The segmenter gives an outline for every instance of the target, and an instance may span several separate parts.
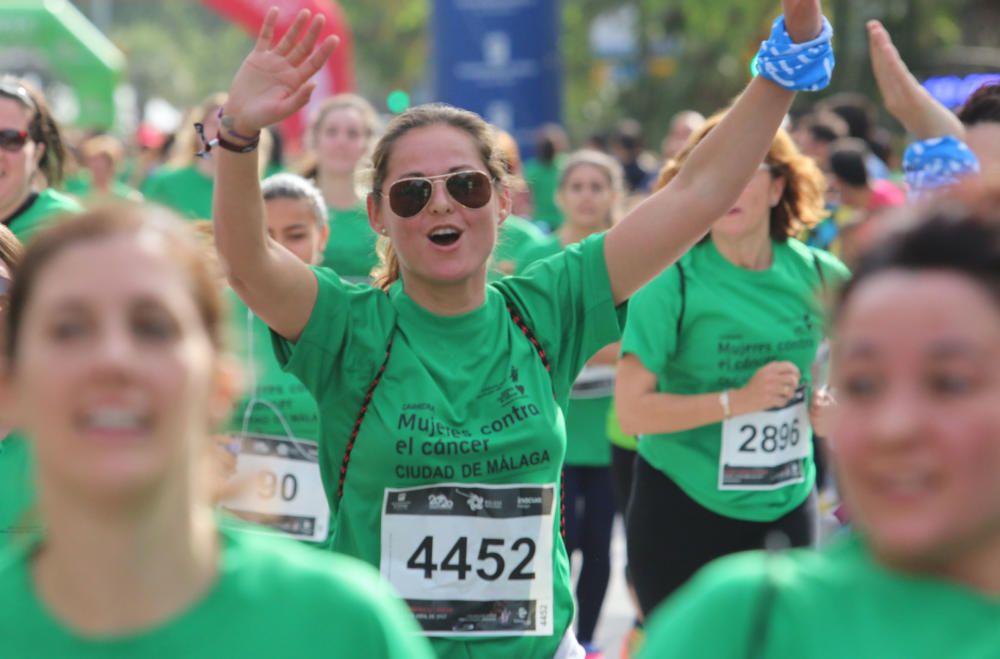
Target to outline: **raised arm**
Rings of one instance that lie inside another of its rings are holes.
[[[213,203],[215,242],[229,282],[240,297],[269,327],[288,340],[295,341],[303,330],[314,306],[318,288],[315,277],[306,264],[268,237],[258,174],[257,151],[239,153],[216,146],[211,152],[218,160]],[[305,105],[314,87],[310,79],[323,65],[336,46],[336,38],[331,37],[316,46],[324,18],[320,14],[310,22],[308,10],[301,11],[284,37],[274,45],[273,40],[278,11],[273,7],[268,13],[253,50],[247,57],[234,77],[224,109],[220,138],[239,147],[252,141],[263,128],[281,121]]]
[[[870,53],[873,71],[887,111],[891,114],[911,133],[921,140],[947,136],[952,136],[964,141],[965,132],[964,127],[956,115],[933,98],[912,74],[896,49],[888,32],[878,20],[870,20],[867,25]]]
[[[694,150],[676,177],[666,186],[648,198],[607,234],[605,245],[605,254],[615,302],[621,302],[678,258],[710,228],[711,224],[731,207],[766,155],[775,135],[791,105],[795,93],[761,77],[753,79],[722,121]],[[788,35],[794,43],[808,42],[819,35],[823,27],[820,0],[782,0]]]

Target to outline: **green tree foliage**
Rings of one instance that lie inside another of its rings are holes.
[[[551,0],[561,3],[563,18],[561,37],[565,88],[565,122],[578,138],[612,127],[622,117],[635,117],[645,126],[649,143],[654,145],[666,129],[666,123],[675,111],[691,107],[707,113],[726,105],[748,80],[748,65],[779,7],[779,0]],[[213,91],[224,88],[253,42],[240,28],[228,24],[195,0],[73,0],[87,14],[101,1],[111,2],[113,22],[106,31],[128,57],[128,75],[143,99],[155,94],[184,107]],[[918,76],[972,72],[972,60],[996,68],[995,51],[959,47],[964,43],[983,47],[1000,46],[1000,4],[995,0],[823,0],[834,25],[839,68],[830,91],[852,90],[876,95],[868,63],[864,22],[873,17],[883,21],[895,38],[904,57]],[[359,90],[383,108],[386,94],[395,87],[417,92],[426,88],[430,73],[429,25],[432,18],[432,0],[339,0],[352,26]],[[591,52],[589,37],[592,22],[603,13],[627,5],[635,6],[637,51],[633,58],[602,61]]]
[[[252,45],[252,40],[241,27],[230,24],[196,0],[107,0],[110,4],[110,24],[104,27],[109,37],[127,56],[129,82],[137,88],[141,100],[157,95],[180,107],[190,106],[212,92],[226,89],[233,74]],[[352,27],[358,87],[360,91],[381,106],[388,92],[394,88],[413,89],[423,81],[429,64],[426,28],[431,10],[429,0],[380,0],[373,2],[342,0],[340,4]],[[105,0],[74,0],[78,8],[93,19],[100,15],[95,6]]]
[[[161,97],[181,108],[192,106],[212,92],[226,90],[233,74],[254,43],[243,29],[227,22],[195,0],[177,0],[163,1],[141,0],[137,2],[111,2],[111,25],[104,26],[109,37],[126,55],[128,81],[136,88],[140,103],[154,96]],[[88,0],[75,0],[75,4],[91,18],[95,17],[94,3]]]
[[[351,0],[342,0],[340,4],[350,23],[353,35],[358,90],[372,101],[381,112],[386,110],[384,102],[389,91],[396,89],[413,90],[423,83],[430,70],[429,25],[431,10],[431,0],[379,0],[375,2]]]
[[[648,142],[654,145],[664,133],[670,117],[678,110],[690,108],[707,113],[725,106],[748,80],[749,63],[779,10],[778,0],[631,0],[638,13],[638,51],[635,60],[601,61],[591,54],[587,37],[590,24],[602,12],[622,6],[621,0],[565,0],[563,53],[567,75],[566,121],[575,135],[581,136],[613,125],[618,118],[629,116],[638,119],[646,129]],[[828,92],[859,91],[878,99],[868,60],[865,21],[874,18],[882,20],[893,35],[903,56],[918,76],[973,72],[966,50],[948,50],[964,42],[985,46],[1000,46],[1000,37],[994,27],[1000,20],[1000,4],[990,0],[824,0],[825,9],[834,24],[838,64],[836,77]],[[608,70],[633,70],[634,76],[616,84],[603,75]],[[816,96],[799,99],[799,107],[810,104]],[[981,59],[988,59],[990,51],[975,51]]]

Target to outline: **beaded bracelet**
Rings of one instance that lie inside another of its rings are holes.
[[[956,184],[963,178],[979,172],[979,163],[975,154],[960,140],[951,135],[914,142],[907,147],[903,159],[903,166],[910,198],[919,198],[940,188]]]
[[[832,26],[826,18],[822,18],[822,30],[816,38],[802,43],[793,42],[787,32],[784,17],[780,16],[775,20],[768,40],[762,43],[757,56],[757,65],[760,76],[786,89],[793,91],[817,91],[824,88],[829,84],[835,64],[835,59],[832,47]]]
[[[196,122],[194,126],[197,136],[202,144],[202,148],[195,153],[196,156],[203,159],[209,158],[213,147],[217,146],[226,150],[237,153],[248,153],[254,151],[260,143],[260,132],[248,144],[236,144],[224,139],[220,133],[213,139],[208,139],[205,134],[205,129],[204,124],[200,122]]]

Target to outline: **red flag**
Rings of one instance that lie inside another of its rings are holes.
[[[315,75],[316,87],[309,104],[282,124],[281,129],[287,151],[293,153],[301,150],[303,137],[311,111],[322,100],[337,93],[352,91],[355,87],[352,38],[349,25],[343,12],[337,3],[330,0],[221,0],[202,0],[202,3],[231,21],[242,26],[255,39],[270,7],[278,6],[279,14],[276,26],[276,37],[283,35],[301,9],[308,9],[314,14],[324,14],[326,19],[320,39],[333,35],[339,36],[340,43],[325,67]]]

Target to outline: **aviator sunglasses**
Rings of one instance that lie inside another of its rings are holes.
[[[397,180],[389,187],[388,194],[382,195],[388,198],[391,210],[400,217],[409,218],[418,214],[427,204],[432,196],[434,183],[442,179],[450,196],[459,204],[470,209],[483,208],[492,198],[492,182],[489,176],[481,171],[468,170],[427,177],[410,177]]]

